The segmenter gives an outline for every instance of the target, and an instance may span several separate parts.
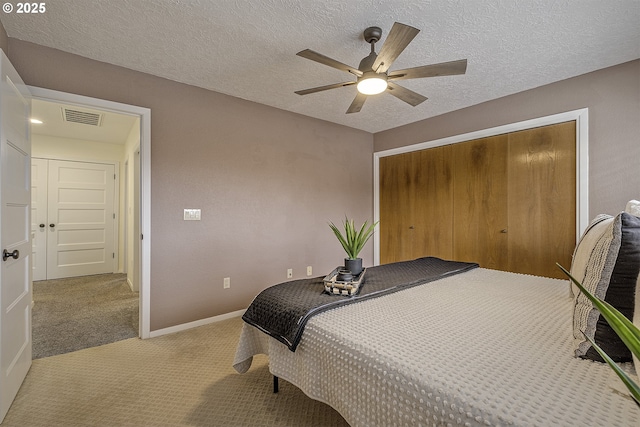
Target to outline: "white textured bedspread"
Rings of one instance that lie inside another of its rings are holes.
[[[333,406],[352,426],[423,426],[431,425],[494,426],[640,426],[640,410],[631,399],[613,390],[619,380],[607,365],[574,358],[572,354],[572,302],[567,281],[556,280],[484,269],[475,270],[379,298],[338,308],[315,316],[308,323],[296,353],[251,326],[244,325],[234,364],[238,372],[248,371],[253,354],[268,353],[271,372],[297,386],[309,396]]]

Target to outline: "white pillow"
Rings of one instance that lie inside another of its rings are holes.
[[[640,201],[636,200],[631,200],[627,203],[625,211],[626,212],[637,217],[640,217]]]
[[[595,217],[583,234],[574,251],[570,272],[573,277],[580,283],[584,282],[588,264],[596,245],[599,241],[606,228],[613,222],[613,216],[602,214]],[[572,297],[576,297],[580,292],[578,288],[571,282]]]
[[[580,261],[583,249],[588,252],[588,261],[584,271],[579,271],[579,262],[575,263],[576,279],[583,275],[582,284],[590,293],[612,305],[630,319],[635,318],[637,312],[635,302],[638,297],[636,290],[640,269],[640,217],[623,212],[613,218],[606,215],[598,216],[584,235],[576,251],[576,261]],[[584,336],[590,337],[616,362],[632,361],[632,354],[606,321],[602,319],[600,313],[584,295],[578,294],[575,299],[574,310],[574,345],[576,357],[602,361],[602,359]],[[591,234],[597,237],[595,245],[587,245]]]

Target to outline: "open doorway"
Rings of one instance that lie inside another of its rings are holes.
[[[135,251],[139,251],[139,181],[140,120],[137,116],[37,99],[32,102],[32,225],[33,259],[32,268],[33,290],[33,358],[41,358],[139,336],[139,256]]]
[[[120,275],[125,278],[126,286],[138,294],[139,317],[137,335],[142,338],[149,338],[150,243],[150,109],[34,87],[30,87],[34,102],[44,102],[56,105],[66,105],[78,111],[105,113],[109,118],[114,113],[116,118],[129,120],[131,124],[124,153],[113,163],[116,170],[116,186],[118,195],[115,199],[114,213],[118,220],[115,230],[115,244],[112,254],[113,266],[110,274]],[[71,148],[66,151],[66,161],[72,161],[90,163],[110,163],[106,158],[113,155],[117,148],[103,141],[103,146],[92,145],[93,149],[75,157]],[[43,156],[41,147],[37,147],[33,157]],[[58,108],[58,114],[64,114]],[[34,130],[34,134],[43,132]],[[46,229],[51,224],[45,224]]]

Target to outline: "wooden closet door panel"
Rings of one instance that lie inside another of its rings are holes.
[[[413,159],[414,152],[380,158],[379,186],[380,222],[379,228],[380,236],[380,263],[382,264],[411,259],[412,246],[409,226],[412,216],[412,199],[415,192],[415,179]]]
[[[557,262],[566,267],[570,266],[573,250],[575,246],[576,213],[575,209],[576,193],[576,182],[575,121],[511,133],[509,137],[509,271],[559,278],[566,278],[555,264]]]
[[[427,256],[432,256],[444,259],[452,259],[453,253],[453,218],[452,214],[453,202],[453,186],[451,164],[451,146],[443,146],[416,152],[413,160],[416,179],[416,191],[412,207],[413,217],[410,226],[413,237],[412,241],[413,245],[412,259]]]
[[[507,171],[508,135],[500,135],[457,144],[452,146],[454,169],[453,224],[453,258],[458,261],[477,262],[481,267],[502,270],[506,270],[508,263],[507,251],[508,247],[506,230],[508,225],[507,196],[508,192]]]

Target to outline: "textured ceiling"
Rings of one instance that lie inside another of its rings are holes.
[[[640,0],[484,0],[480,1],[376,0],[266,0],[254,1],[232,0],[47,0],[44,14],[1,13],[0,18],[9,36],[294,112],[372,132],[377,132],[617,64],[640,58]],[[308,48],[355,67],[369,52],[369,45],[363,40],[362,31],[369,26],[380,26],[383,30],[382,42],[395,20],[422,30],[392,66],[392,70],[468,58],[466,75],[402,81],[403,85],[430,98],[414,108],[387,94],[370,96],[359,114],[344,114],[357,92],[354,86],[301,96],[293,91],[355,79],[348,74],[296,56],[296,52]]]

